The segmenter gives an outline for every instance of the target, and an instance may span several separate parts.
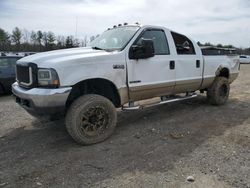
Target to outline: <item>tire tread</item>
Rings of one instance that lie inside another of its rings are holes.
[[[113,104],[110,100],[102,96],[94,94],[88,94],[80,97],[73,102],[69,108],[65,119],[66,128],[68,132],[74,140],[78,143],[82,145],[88,145],[97,143],[102,141],[109,137],[110,135],[101,140],[99,140],[95,142],[89,142],[83,139],[79,132],[77,131],[75,125],[74,127],[75,121],[75,117],[74,119],[75,114],[78,110],[78,109],[86,106],[92,103],[97,102],[105,102],[110,109],[108,109],[113,111],[113,114],[111,114],[112,118],[114,118],[113,122],[115,125],[117,120],[116,109]],[[113,128],[116,126],[114,125],[113,124],[114,127]]]

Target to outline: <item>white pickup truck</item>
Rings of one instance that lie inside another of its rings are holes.
[[[76,142],[84,145],[98,143],[109,137],[114,130],[117,120],[116,107],[125,110],[142,108],[146,106],[135,105],[139,101],[158,97],[160,101],[154,104],[160,104],[196,97],[195,91],[206,91],[208,100],[212,105],[222,105],[228,100],[230,85],[236,78],[239,72],[239,60],[237,56],[204,56],[197,43],[183,35],[159,26],[120,24],[107,30],[86,47],[59,50],[35,54],[21,59],[16,63],[16,81],[12,86],[12,90],[17,102],[32,115],[66,114],[66,126],[69,133]]]

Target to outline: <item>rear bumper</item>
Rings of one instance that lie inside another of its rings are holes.
[[[72,88],[70,87],[50,89],[41,88],[25,89],[21,87],[15,82],[12,86],[12,91],[14,95],[16,98],[16,102],[19,104],[32,115],[46,115],[62,113],[66,110],[65,109],[66,102]]]

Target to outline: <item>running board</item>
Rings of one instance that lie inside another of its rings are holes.
[[[136,106],[130,105],[128,107],[122,106],[122,110],[126,110],[124,111],[129,110],[127,111],[132,110],[137,110],[146,108],[150,107],[164,104],[169,103],[185,100],[197,97],[197,94],[191,94],[193,95],[189,95],[182,97],[178,97],[171,99],[162,100],[159,102],[151,104],[140,105]]]

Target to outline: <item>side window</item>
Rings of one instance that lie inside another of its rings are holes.
[[[16,60],[17,62],[18,58],[0,58],[0,68],[3,67],[1,68],[6,68],[15,67],[16,63]]]
[[[149,39],[153,40],[153,42],[155,50],[155,55],[166,55],[170,54],[166,36],[164,31],[160,30],[146,30],[137,41],[136,44],[139,45],[141,44],[141,39]]]
[[[177,54],[181,55],[190,54],[195,54],[195,52],[193,44],[190,39],[189,40],[186,36],[173,32],[171,32],[172,36],[174,40],[175,45],[177,52]]]
[[[0,58],[0,66],[1,68],[5,68],[10,67],[10,64],[8,58]]]
[[[245,56],[240,56],[240,58],[248,58]]]

